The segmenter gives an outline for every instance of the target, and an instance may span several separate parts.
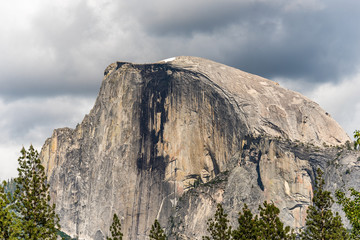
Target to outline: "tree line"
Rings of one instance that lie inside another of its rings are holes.
[[[312,204],[308,207],[306,220],[304,228],[297,234],[289,226],[285,226],[279,217],[280,211],[273,203],[264,202],[259,207],[259,215],[254,215],[245,203],[242,211],[239,212],[237,220],[238,224],[237,228],[233,229],[221,204],[217,204],[217,209],[213,218],[210,218],[207,223],[207,229],[208,235],[201,238],[204,240],[292,240],[296,239],[311,240],[341,240],[360,239],[360,193],[350,188],[350,197],[347,197],[344,192],[336,191],[337,202],[342,205],[344,211],[353,228],[349,232],[343,225],[341,218],[337,212],[334,214],[331,209],[334,201],[329,191],[324,190],[325,182],[323,178],[323,172],[318,168],[313,199]],[[152,226],[149,237],[153,240],[164,240],[168,238],[156,219]],[[112,226],[110,228],[113,237],[107,240],[122,240],[121,225],[115,213]]]
[[[259,215],[254,215],[245,203],[237,218],[238,224],[237,228],[232,229],[222,206],[218,204],[214,217],[207,222],[207,228],[208,236],[203,236],[203,240],[232,239],[316,239],[326,240],[331,239],[360,239],[360,193],[353,188],[349,188],[350,196],[338,190],[335,195],[352,227],[350,233],[345,229],[338,213],[332,214],[331,207],[334,202],[330,192],[324,190],[323,172],[318,168],[312,204],[308,207],[305,227],[297,236],[289,226],[284,226],[279,217],[280,210],[271,202],[265,202],[259,206]],[[40,160],[38,152],[31,145],[27,152],[23,147],[18,162],[18,176],[12,183],[4,181],[0,186],[0,240],[5,239],[14,240],[21,239],[30,240],[43,239],[48,240],[57,239],[60,232],[59,218],[55,211],[55,204],[50,204],[49,186],[45,172]],[[121,240],[123,236],[121,229],[121,222],[115,213],[110,228],[111,237],[107,237],[107,240]],[[165,240],[167,236],[156,218],[150,230],[150,239]],[[354,149],[359,150],[360,146],[360,131],[356,130],[354,134]],[[13,190],[6,191],[9,187]]]

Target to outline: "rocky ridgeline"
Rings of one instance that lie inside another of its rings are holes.
[[[114,213],[120,216],[125,239],[146,239],[155,217],[174,239],[200,239],[206,230],[206,220],[214,215],[217,203],[222,203],[234,223],[243,203],[247,203],[253,211],[257,213],[257,206],[265,200],[272,201],[281,209],[281,218],[286,224],[296,228],[303,226],[307,209],[312,197],[316,168],[324,169],[328,190],[352,186],[359,189],[359,154],[346,148],[346,142],[351,140],[338,124],[318,105],[300,94],[283,88],[274,82],[206,59],[191,57],[178,57],[153,64],[114,63],[106,68],[99,95],[92,110],[75,129],[64,128],[55,130],[52,137],[46,140],[41,152],[41,157],[46,169],[51,187],[51,195],[56,204],[63,232],[80,239],[105,239]]]

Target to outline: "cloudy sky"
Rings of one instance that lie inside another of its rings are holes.
[[[150,1],[131,0],[13,0],[0,3],[0,180],[16,176],[17,159],[21,148],[33,144],[39,151],[46,138],[51,136],[53,129],[66,126],[74,128],[90,110],[96,98],[106,66],[117,60],[141,63],[158,61],[172,56],[187,55],[205,57],[277,81],[287,88],[298,91],[316,101],[340,123],[350,136],[355,129],[360,129],[360,65],[360,1],[348,0],[157,0]]]

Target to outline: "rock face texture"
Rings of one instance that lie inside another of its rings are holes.
[[[56,204],[63,232],[80,239],[105,239],[114,213],[120,216],[125,239],[146,239],[154,219],[158,219],[172,239],[200,239],[206,230],[206,220],[213,215],[216,204],[221,202],[234,223],[238,212],[246,202],[254,211],[263,200],[273,201],[281,209],[281,217],[286,224],[295,227],[303,226],[307,207],[311,200],[316,168],[320,167],[325,170],[328,188],[333,190],[353,183],[351,179],[359,176],[358,153],[343,149],[349,138],[339,125],[322,109],[315,103],[298,93],[284,89],[275,82],[205,59],[192,57],[178,57],[152,64],[137,64],[122,62],[113,63],[106,68],[99,95],[92,110],[75,129],[64,128],[55,130],[51,138],[47,139],[41,151],[41,156],[51,187],[51,195]]]

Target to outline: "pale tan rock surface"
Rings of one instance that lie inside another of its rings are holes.
[[[55,199],[63,231],[80,239],[105,239],[114,212],[120,216],[125,239],[146,239],[154,219],[158,218],[167,231],[184,239],[200,239],[206,228],[206,221],[213,213],[217,202],[222,202],[233,219],[246,201],[254,209],[264,200],[273,200],[282,210],[282,219],[291,226],[299,227],[303,225],[307,206],[310,202],[315,169],[320,166],[325,169],[337,153],[335,148],[324,149],[323,145],[341,145],[350,139],[338,124],[322,109],[315,103],[298,93],[284,89],[275,82],[205,59],[193,57],[177,57],[173,59],[152,64],[113,63],[107,67],[98,97],[92,110],[75,129],[57,129],[45,143],[41,152],[41,157],[49,178],[52,199]],[[347,161],[357,167],[356,156],[350,153]],[[337,177],[343,173],[332,170]]]

